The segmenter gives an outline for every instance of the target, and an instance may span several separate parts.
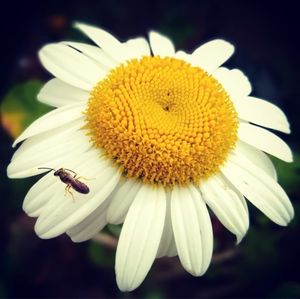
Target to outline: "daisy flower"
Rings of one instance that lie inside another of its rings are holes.
[[[149,41],[141,37],[122,42],[104,30],[79,23],[75,26],[89,37],[97,46],[68,41],[46,45],[39,52],[41,63],[55,78],[46,83],[37,97],[40,101],[56,108],[31,124],[15,141],[13,146],[24,141],[16,151],[8,168],[8,176],[12,178],[23,178],[47,172],[29,191],[24,200],[23,209],[30,217],[38,217],[35,226],[36,233],[42,238],[53,238],[66,232],[75,243],[89,240],[108,223],[123,224],[116,252],[116,278],[119,289],[130,292],[141,284],[155,259],[164,256],[178,256],[184,268],[194,276],[203,275],[209,266],[213,250],[213,232],[208,208],[216,215],[223,225],[241,241],[249,226],[248,208],[245,198],[260,210],[275,223],[284,226],[293,218],[293,208],[286,193],[277,182],[275,168],[266,153],[288,162],[292,161],[292,152],[284,141],[263,127],[289,133],[289,124],[285,115],[278,107],[262,99],[250,96],[251,86],[246,76],[239,69],[229,69],[221,66],[234,53],[234,47],[228,42],[218,39],[205,43],[191,53],[176,51],[170,39],[156,32],[149,32]],[[76,174],[93,180],[75,177],[89,188],[89,193],[76,192],[72,186],[65,191],[66,185],[44,167],[49,167],[56,170],[63,167],[69,176]]]

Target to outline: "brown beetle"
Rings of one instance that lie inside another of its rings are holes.
[[[65,189],[66,193],[68,192],[72,197],[74,201],[74,197],[73,194],[70,190],[71,188],[78,192],[82,194],[88,194],[90,190],[88,186],[81,181],[79,180],[83,177],[77,177],[77,174],[72,170],[65,168],[61,168],[57,170],[56,170],[52,168],[45,167],[41,167],[37,169],[47,169],[53,171],[54,171],[54,176],[58,176],[62,182],[66,184],[67,185]]]

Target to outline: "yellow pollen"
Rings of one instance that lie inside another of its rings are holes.
[[[119,66],[111,71],[106,78],[98,83],[91,92],[86,112],[86,127],[92,143],[95,147],[104,149],[107,156],[115,161],[115,165],[120,168],[123,174],[129,177],[139,178],[146,183],[159,184],[164,186],[183,185],[191,183],[200,183],[201,179],[209,177],[219,171],[221,165],[225,162],[229,152],[234,148],[237,140],[238,119],[233,104],[228,95],[217,81],[203,70],[178,59],[173,58],[147,57],[138,60],[133,59]]]

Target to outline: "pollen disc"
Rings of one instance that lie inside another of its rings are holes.
[[[209,75],[203,70],[178,59],[168,57],[164,58],[147,56],[139,60],[133,59],[119,66],[111,71],[106,78],[98,83],[91,92],[85,114],[86,126],[91,141],[95,147],[103,149],[109,159],[113,159],[124,175],[141,179],[146,183],[160,184],[165,186],[184,185],[191,183],[200,183],[201,179],[206,178],[217,172],[225,161],[230,150],[234,149],[237,139],[238,118],[233,104],[228,95],[218,81]]]

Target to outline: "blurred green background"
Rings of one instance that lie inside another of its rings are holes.
[[[300,125],[299,116],[299,33],[297,1],[155,1],[85,1],[81,0],[67,1],[9,1],[1,9],[1,75],[0,88],[1,110],[0,151],[1,168],[0,187],[1,196],[0,219],[0,297],[91,298],[218,298],[300,298],[300,265],[299,260],[300,244],[299,240],[300,226],[299,179],[300,175],[299,136]],[[236,45],[236,53],[225,65],[240,68],[248,75],[253,87],[252,95],[267,99],[280,106],[286,113],[291,123],[292,135],[282,137],[293,147],[295,162],[289,165],[273,158],[278,170],[279,181],[287,191],[294,205],[296,212],[294,221],[287,227],[276,226],[249,204],[251,216],[251,228],[241,244],[236,248],[234,237],[222,227],[217,220],[213,219],[215,239],[215,254],[212,263],[205,277],[195,278],[183,271],[177,258],[161,259],[157,260],[142,286],[130,294],[123,294],[117,290],[113,269],[116,239],[120,227],[110,226],[104,230],[97,240],[74,245],[65,235],[51,240],[41,240],[33,233],[34,220],[26,216],[22,210],[22,201],[27,191],[37,178],[10,180],[6,177],[6,168],[13,153],[11,146],[13,139],[35,119],[52,108],[37,103],[36,95],[43,83],[51,77],[42,67],[37,58],[37,52],[45,43],[65,40],[88,41],[72,27],[72,21],[80,21],[100,26],[114,34],[122,40],[141,35],[145,36],[150,29],[155,29],[171,37],[178,48],[191,50],[204,42],[214,38],[223,38]]]

